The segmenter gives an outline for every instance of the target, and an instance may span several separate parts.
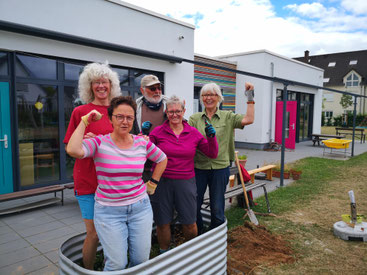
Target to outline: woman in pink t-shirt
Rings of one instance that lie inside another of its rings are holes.
[[[153,216],[151,205],[147,193],[153,194],[156,186],[154,183],[159,181],[167,163],[166,155],[156,146],[142,137],[130,134],[135,119],[136,109],[136,102],[130,97],[119,96],[111,100],[111,104],[108,110],[108,116],[113,126],[113,133],[83,140],[84,131],[87,126],[99,121],[103,116],[95,110],[84,116],[71,137],[67,147],[68,154],[78,159],[93,157],[95,165],[98,184],[96,192],[94,212],[94,223],[105,255],[105,271],[123,270],[128,262],[127,254],[129,250],[129,267],[135,266],[149,259],[151,244],[151,236]],[[144,164],[148,158],[156,164],[150,180],[145,184],[142,179]]]

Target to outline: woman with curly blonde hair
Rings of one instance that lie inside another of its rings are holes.
[[[104,135],[112,132],[113,128],[108,116],[108,109],[112,98],[121,95],[118,74],[110,69],[108,64],[92,63],[85,66],[79,78],[79,96],[85,104],[77,107],[73,110],[68,128],[63,143],[68,144],[71,136],[79,124],[82,119],[87,126],[84,133],[85,137],[92,137],[98,135]],[[76,159],[73,172],[75,194],[78,201],[85,224],[87,233],[83,248],[83,263],[85,268],[89,269],[93,269],[98,241],[98,237],[95,229],[93,220],[94,214],[94,198],[97,185],[97,179],[95,166],[92,158]],[[102,114],[102,118],[98,121],[91,124],[86,120],[88,112],[95,110]]]

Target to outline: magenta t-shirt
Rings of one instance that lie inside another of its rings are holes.
[[[176,136],[169,126],[169,121],[167,120],[162,125],[155,128],[149,135],[151,141],[156,145],[167,155],[168,161],[167,166],[162,176],[163,177],[173,179],[189,179],[195,176],[194,167],[194,157],[197,149],[199,150],[210,158],[216,158],[218,153],[218,145],[216,137],[206,139],[197,129],[189,125],[187,122],[183,121],[184,128],[180,135]]]

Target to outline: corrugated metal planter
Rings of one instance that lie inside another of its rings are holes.
[[[135,267],[119,271],[105,272],[93,271],[85,269],[74,263],[82,258],[82,247],[85,236],[85,233],[73,237],[64,242],[59,250],[59,258],[60,274],[109,274],[114,275],[121,274],[160,274],[158,275],[171,274],[226,274],[227,262],[227,221],[224,224],[197,237],[169,251]],[[208,225],[210,222],[210,213],[206,210],[202,210],[204,221]]]

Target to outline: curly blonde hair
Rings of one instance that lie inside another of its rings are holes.
[[[82,73],[80,74],[78,86],[79,94],[80,99],[87,104],[94,100],[94,94],[92,90],[92,81],[93,81],[102,77],[109,79],[111,84],[111,90],[109,96],[110,100],[115,97],[121,95],[120,84],[118,74],[111,69],[107,62],[105,64],[97,63],[91,63],[85,66]]]

